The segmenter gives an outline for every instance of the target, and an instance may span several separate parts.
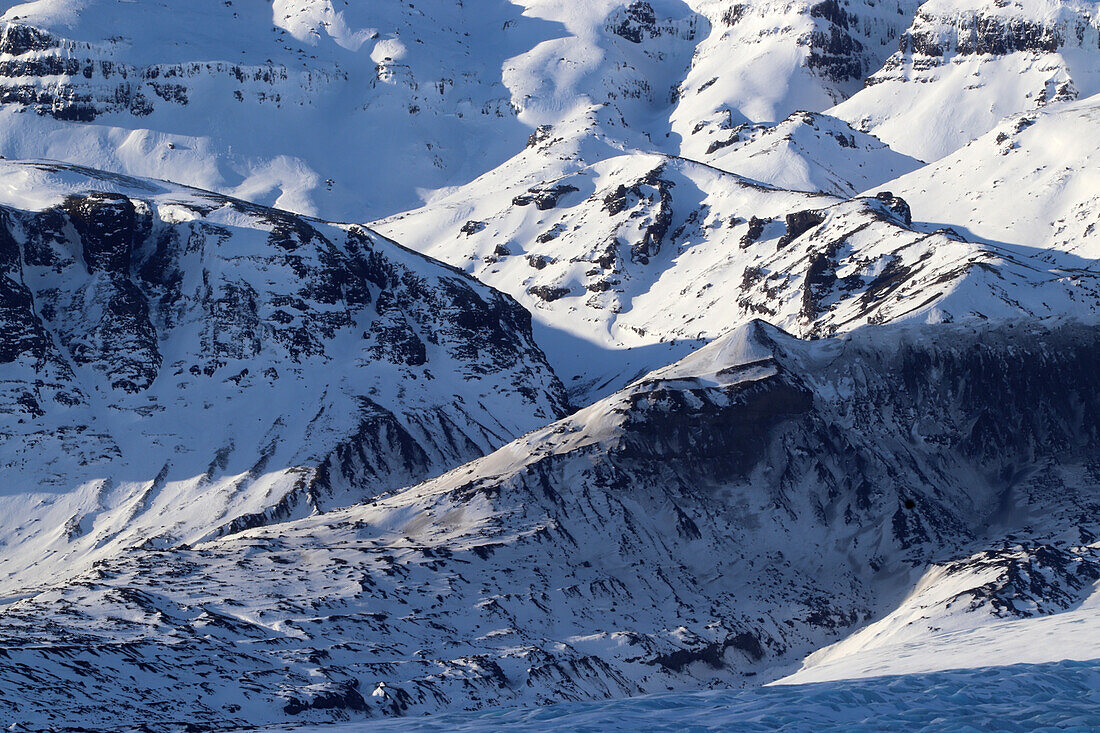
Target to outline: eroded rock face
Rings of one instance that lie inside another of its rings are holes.
[[[156,331],[150,319],[150,304],[145,294],[132,277],[133,253],[148,234],[152,222],[147,216],[139,217],[132,201],[121,195],[95,193],[85,196],[71,196],[59,207],[79,236],[81,259],[89,276],[88,284],[76,296],[76,302],[94,319],[93,323],[65,324],[60,327],[62,341],[77,364],[90,365],[107,375],[111,388],[137,392],[147,389],[156,377],[162,362]],[[38,224],[32,220],[24,226],[38,230]],[[45,217],[50,220],[61,212],[52,212]],[[98,319],[90,313],[99,310]]]
[[[91,122],[104,114],[126,113],[139,117],[148,116],[159,106],[180,108],[189,105],[189,81],[198,75],[243,88],[258,87],[264,91],[248,94],[257,100],[278,106],[283,100],[279,87],[296,73],[284,66],[275,64],[251,65],[223,62],[197,62],[140,66],[115,60],[111,43],[93,44],[57,36],[45,30],[9,21],[0,32],[0,52],[11,55],[0,63],[0,104],[15,104],[62,121]],[[305,74],[304,81],[308,83],[347,77],[336,69],[332,74]],[[57,82],[47,83],[51,77],[61,77]],[[242,100],[244,95],[238,88],[237,99]]]
[[[559,198],[569,193],[576,192],[577,188],[567,184],[551,184],[532,188],[525,193],[514,197],[512,203],[517,206],[525,206],[533,203],[538,210],[543,211],[552,209],[557,206]]]
[[[883,191],[876,194],[874,198],[883,204],[888,213],[893,216],[904,226],[911,226],[913,220],[911,210],[907,202],[903,199],[893,195],[891,192]]]
[[[643,44],[649,40],[669,35],[685,37],[689,40],[694,37],[694,29],[692,25],[687,32],[674,21],[658,16],[651,4],[642,0],[634,0],[623,7],[617,8],[610,14],[605,22],[605,30],[633,44]]]
[[[240,279],[214,283],[215,272],[204,271],[200,290],[187,293],[182,284],[194,276],[180,268],[183,255],[214,251],[233,246],[233,228],[198,220],[179,226],[156,221],[149,204],[120,194],[97,193],[69,196],[60,206],[41,212],[3,211],[2,253],[9,275],[7,310],[30,314],[1,333],[3,353],[42,355],[47,341],[41,335],[44,325],[64,332],[60,339],[78,364],[90,364],[107,373],[129,373],[131,378],[111,386],[132,391],[149,388],[162,366],[158,345],[191,309],[198,308],[213,326],[194,346],[200,373],[209,376],[232,360],[250,359],[274,347],[293,362],[327,355],[326,343],[360,321],[355,312],[371,306],[373,313],[364,336],[374,357],[410,367],[427,363],[425,340],[435,344],[452,340],[457,358],[486,359],[486,371],[523,358],[511,339],[529,325],[529,315],[503,297],[486,301],[458,276],[450,275],[430,284],[413,270],[395,267],[378,248],[375,235],[353,226],[333,237],[298,216],[226,200],[225,206],[268,226],[265,259],[292,275],[293,287],[277,294]],[[86,282],[72,291],[64,309],[58,287],[43,288],[43,315],[30,311],[31,295],[12,278],[20,278],[20,262],[53,270],[50,276],[65,272]],[[449,321],[428,323],[428,312],[453,315]],[[74,308],[83,308],[93,320],[86,323],[72,317]]]
[[[777,244],[779,248],[785,247],[811,229],[825,222],[825,215],[821,212],[813,210],[805,210],[787,214],[785,218],[786,232],[779,240]]]
[[[824,0],[811,6],[809,11],[810,17],[815,19],[819,25],[808,37],[810,51],[805,64],[827,80],[837,83],[841,83],[862,79],[868,72],[864,45],[856,36],[859,18],[846,12],[836,0]]]
[[[915,14],[910,25],[898,38],[897,49],[877,70],[867,76],[865,89],[833,110],[837,115],[880,137],[894,149],[930,162],[963,147],[1010,117],[1100,92],[1095,69],[1100,53],[1100,19],[1092,2],[1001,2],[990,0],[963,7],[948,0],[927,0]],[[958,110],[948,131],[934,129],[946,109]]]
[[[1053,53],[1066,44],[1066,30],[1074,30],[1073,35],[1083,35],[1088,19],[1079,20],[1076,28],[1060,22],[1048,24],[1020,17],[1008,17],[994,13],[961,14],[956,18],[950,19],[947,28],[940,24],[944,21],[929,12],[918,12],[914,26],[899,38],[899,53],[913,53],[935,58],[956,54],[961,56],[976,55],[1004,55],[1017,52]]]

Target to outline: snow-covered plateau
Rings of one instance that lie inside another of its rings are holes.
[[[0,3],[0,730],[332,730],[1100,729],[1100,4],[1098,0],[41,0]]]

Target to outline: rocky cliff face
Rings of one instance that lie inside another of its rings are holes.
[[[4,475],[0,503],[50,495],[44,514],[70,528],[61,539],[10,514],[6,529],[41,552],[80,548],[84,563],[106,549],[150,540],[167,545],[352,503],[473,458],[565,411],[564,391],[531,338],[529,315],[513,301],[360,227],[334,225],[209,194],[46,164],[5,165],[1,176],[38,179],[39,194],[58,203],[38,211],[7,205],[0,216],[0,258],[2,262],[0,368],[4,375]],[[45,577],[31,569],[40,559],[9,545],[0,566],[6,587],[39,583]]]
[[[1100,49],[1097,3],[1032,1],[1012,4],[993,2],[964,7],[947,0],[935,0],[922,4],[911,25],[899,38],[897,51],[866,82],[868,88],[835,110],[837,115],[882,138],[895,149],[929,161],[940,158],[993,128],[1005,116],[1100,93],[1096,62]],[[950,120],[939,114],[945,105],[953,110]]]
[[[925,625],[953,615],[978,625],[991,616],[1046,614],[1081,602],[1100,569],[1095,551],[1097,483],[1092,465],[1100,434],[1100,382],[1088,367],[1100,354],[1095,327],[1022,322],[983,328],[948,326],[869,329],[844,339],[803,342],[756,322],[603,401],[453,472],[354,508],[156,554],[133,553],[101,565],[74,583],[16,602],[0,618],[5,657],[3,700],[31,721],[103,723],[114,719],[104,700],[124,701],[156,721],[260,723],[283,720],[340,720],[519,702],[537,703],[759,681],[805,653],[888,614],[923,573],[924,594],[951,596],[946,608],[924,606]],[[142,682],[121,684],[140,663]],[[66,666],[48,661],[63,644]],[[201,659],[218,661],[192,676]]]
[[[283,97],[287,90],[307,88],[346,79],[346,73],[312,71],[301,74],[270,62],[262,65],[236,64],[229,62],[137,65],[113,58],[117,42],[89,43],[63,37],[30,25],[9,22],[0,33],[0,53],[9,55],[0,65],[0,103],[17,105],[37,114],[64,121],[91,122],[104,115],[129,114],[139,118],[151,115],[158,106],[181,107],[188,105],[190,89],[198,79],[211,78],[238,85],[234,97],[243,102],[245,90],[259,103],[277,107],[300,100]]]

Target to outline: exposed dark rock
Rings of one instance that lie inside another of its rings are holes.
[[[671,204],[673,200],[667,187],[660,187],[660,199],[652,221],[645,229],[642,241],[632,247],[631,258],[646,265],[649,259],[659,253],[664,238],[672,221],[673,213]]]
[[[586,284],[585,288],[590,292],[605,292],[610,290],[618,282],[616,281],[601,279]]]
[[[988,55],[1001,56],[1016,52],[1055,53],[1066,43],[1063,32],[1059,24],[1046,24],[1023,18],[1007,18],[979,13],[959,15],[948,20],[947,24],[951,29],[950,34],[941,34],[937,29],[940,23],[938,18],[919,13],[913,28],[900,37],[899,48],[900,52],[939,58],[953,51],[959,55]]]
[[[835,269],[836,263],[832,261],[827,251],[813,254],[806,272],[803,294],[803,302],[801,310],[802,317],[807,320],[813,320],[817,315],[819,311],[818,303],[821,293],[831,288],[836,281]]]
[[[598,249],[592,262],[604,270],[615,272],[619,271],[619,256],[618,251],[621,244],[617,237],[612,237]]]
[[[847,30],[849,26],[849,14],[843,10],[837,0],[824,0],[810,7],[810,16],[814,18],[823,18],[839,28]]]
[[[636,44],[641,43],[645,38],[657,35],[657,25],[655,13],[651,5],[643,0],[635,0],[617,14],[615,20],[609,19],[607,28],[610,32]]]
[[[705,152],[708,155],[735,144],[741,140],[738,133],[735,132],[727,138],[712,141]]]
[[[27,53],[47,50],[56,46],[57,42],[50,34],[42,30],[30,26],[13,23],[9,23],[4,26],[0,39],[0,52],[14,56],[20,56]]]
[[[105,113],[126,113],[139,117],[151,114],[157,100],[179,107],[190,103],[188,87],[184,80],[201,74],[228,79],[238,84],[248,83],[272,86],[288,80],[288,69],[268,61],[265,65],[248,67],[226,62],[196,62],[152,65],[143,67],[122,63],[103,57],[103,50],[85,42],[53,36],[42,30],[18,23],[7,23],[0,37],[0,52],[12,56],[0,61],[0,77],[12,81],[0,87],[0,103],[17,105],[60,120],[90,122]],[[257,102],[279,106],[282,102],[281,93],[265,90],[252,92]],[[234,98],[244,100],[242,90],[235,89]],[[61,81],[51,80],[59,76],[66,77]]]
[[[764,453],[763,449],[779,425],[792,418],[810,411],[813,404],[811,394],[797,384],[782,379],[764,379],[721,394],[707,389],[685,390],[655,382],[631,398],[628,427],[620,446],[613,451],[617,465],[689,460],[696,463],[702,471],[727,477],[746,476]],[[694,472],[689,465],[684,465],[689,474]]]
[[[375,341],[371,348],[371,353],[377,358],[409,366],[418,366],[427,363],[427,351],[426,346],[413,329],[406,323],[397,322],[387,326],[376,322],[371,327],[370,337]]]
[[[529,288],[528,292],[546,302],[552,302],[570,294],[570,288],[562,286],[537,285]]]
[[[6,212],[0,212],[0,364],[11,363],[24,356],[38,362],[45,358],[49,345],[49,337],[35,311],[32,292],[22,283],[19,246],[10,232],[11,218]]]
[[[1006,543],[1005,547],[985,551],[945,566],[947,574],[981,571],[985,574],[995,573],[994,579],[955,595],[948,602],[964,602],[971,612],[987,607],[994,616],[1005,618],[1029,617],[1043,613],[1037,609],[1069,609],[1078,603],[1084,592],[1100,580],[1100,556],[1086,548],[1067,548],[1048,545],[1014,545]]]
[[[420,444],[401,423],[393,413],[364,396],[360,401],[359,426],[355,433],[332,452],[322,463],[313,479],[304,490],[310,503],[316,504],[324,497],[349,488],[358,496],[365,500],[378,493],[381,487],[371,477],[391,475],[396,476],[425,476],[432,468],[432,461]]]
[[[539,126],[531,134],[528,139],[526,146],[528,148],[535,147],[542,143],[551,139],[552,135],[552,126],[544,124]]]
[[[530,266],[537,270],[541,270],[554,261],[553,258],[543,255],[527,255],[527,261]]]
[[[697,649],[683,649],[656,657],[647,663],[659,665],[675,672],[680,672],[691,663],[702,662],[714,669],[720,669],[726,667],[725,652],[731,648],[741,650],[751,661],[758,661],[764,657],[764,649],[755,636],[747,632],[742,632],[723,641],[711,643]]]
[[[833,24],[827,32],[814,31],[809,38],[810,51],[805,64],[829,80],[840,82],[864,78],[865,71],[862,59],[863,45],[856,39]]]
[[[613,216],[633,207],[637,201],[646,200],[656,204],[650,221],[642,233],[642,240],[631,247],[630,257],[632,261],[647,264],[650,258],[658,253],[672,221],[673,215],[671,190],[674,184],[670,181],[662,178],[663,166],[659,166],[646,174],[641,180],[629,187],[621,184],[604,196],[603,203],[606,211]],[[596,262],[603,262],[603,257]]]
[[[722,18],[723,23],[730,27],[736,25],[744,16],[748,8],[746,4],[734,4],[726,9],[723,13]]]
[[[135,234],[135,209],[133,203],[125,196],[100,193],[95,193],[84,196],[72,196],[64,202],[63,207],[81,237],[83,257],[90,272],[102,271],[119,275],[128,275]]]
[[[578,191],[576,187],[571,185],[558,183],[549,185],[533,187],[526,192],[513,197],[512,204],[519,206],[526,206],[534,203],[538,210],[547,210],[555,208],[560,197],[568,193]]]
[[[770,220],[766,219],[761,219],[753,215],[749,220],[747,230],[740,240],[739,245],[742,248],[746,248],[758,241],[762,234],[766,225]]]
[[[560,224],[554,226],[549,230],[540,234],[536,238],[536,242],[542,244],[548,243],[560,236],[563,230]]]
[[[785,218],[786,232],[778,242],[778,248],[782,248],[789,244],[810,229],[824,222],[825,217],[822,212],[814,210],[806,210],[787,214]]]
[[[482,221],[467,220],[460,229],[460,232],[468,236],[483,231],[486,227],[486,223]]]
[[[885,206],[886,210],[892,214],[906,226],[912,226],[912,216],[910,208],[906,201],[899,197],[894,196],[890,191],[882,191],[875,194],[875,200],[882,202]]]
[[[538,210],[547,210],[555,208],[560,197],[568,193],[579,191],[576,187],[568,184],[556,184],[551,186],[534,191],[534,202]]]
[[[622,184],[620,184],[614,189],[604,196],[603,202],[605,210],[612,216],[622,212],[628,207],[627,201],[628,189]]]
[[[106,373],[113,388],[133,392],[148,388],[156,377],[161,363],[156,330],[151,321],[147,298],[131,277],[131,261],[135,243],[146,238],[148,222],[136,216],[134,204],[127,197],[109,194],[94,193],[89,195],[68,197],[62,206],[79,235],[84,263],[90,273],[100,274],[88,292],[101,308],[100,319],[86,333],[74,333],[67,345],[74,360],[80,364],[92,364]]]
[[[294,699],[290,700],[284,707],[284,712],[290,715],[298,715],[309,710],[327,710],[336,709],[364,713],[369,711],[366,702],[358,691],[356,682],[344,682],[337,684],[332,684],[329,689],[319,690],[306,700]]]

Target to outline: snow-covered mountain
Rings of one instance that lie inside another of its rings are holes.
[[[130,4],[106,0],[42,0],[7,4],[0,33],[0,152],[10,157],[50,157],[129,174],[167,178],[290,210],[340,219],[373,218],[413,207],[440,188],[466,182],[516,156],[530,132],[547,125],[578,144],[600,141],[611,149],[667,153],[709,163],[782,186],[798,188],[807,181],[845,195],[879,184],[878,174],[906,166],[906,156],[933,161],[995,127],[1003,118],[1099,93],[1097,3],[1062,0],[968,4],[947,0],[836,3],[711,0],[620,1],[504,0],[338,3],[327,0],[280,0],[269,5],[201,1],[146,3],[137,22]],[[785,120],[789,123],[757,147],[786,148],[764,159],[723,149]],[[891,146],[854,181],[842,176],[849,150],[880,150],[883,142]],[[882,140],[869,142],[838,119],[789,116],[803,110],[829,113]],[[837,137],[838,156],[800,139]],[[802,157],[827,169],[806,179]],[[579,124],[595,114],[597,125]]]
[[[822,192],[841,197],[849,197],[921,167],[921,162],[892,150],[875,137],[854,129],[842,121],[820,113],[796,112],[777,124],[763,123],[722,126],[711,138],[706,149],[698,159],[718,168],[786,189],[810,192]]]
[[[631,154],[611,158],[548,182],[507,176],[521,165],[493,171],[420,210],[376,223],[381,230],[512,294],[535,315],[537,337],[549,347],[552,365],[579,397],[600,396],[632,377],[758,316],[800,335],[825,335],[867,324],[903,320],[954,320],[971,317],[1100,313],[1097,275],[1078,255],[999,243],[973,243],[942,223],[922,224],[906,202],[888,192],[848,200],[775,188],[698,163],[667,156]]]
[[[714,147],[730,144],[736,126],[777,123],[798,110],[821,110],[849,97],[890,54],[917,7],[907,0],[842,7],[835,2],[738,4],[725,0],[578,3],[560,0],[490,0],[348,3],[319,0],[279,0],[273,3],[165,2],[144,4],[138,22],[130,5],[112,0],[43,0],[9,4],[0,22],[0,152],[10,158],[53,158],[128,174],[169,179],[302,213],[344,220],[371,218],[414,207],[438,188],[463,183],[517,155],[529,134],[541,125],[568,129],[577,142],[601,140],[612,148],[663,152],[705,161]],[[808,179],[847,190],[837,171]],[[596,112],[600,123],[594,128],[578,123]],[[782,171],[780,185],[795,181]]]
[[[1075,0],[995,0],[961,3],[956,0],[929,0],[921,5],[910,27],[902,34],[897,52],[880,69],[866,79],[866,88],[832,110],[836,115],[876,135],[898,151],[929,161],[944,156],[995,127],[1004,117],[1100,93],[1100,4]]]
[[[30,729],[207,728],[353,720],[774,683],[782,686],[1028,662],[1037,678],[1072,672],[1058,660],[1097,660],[1100,391],[1093,365],[1100,349],[1099,4],[1080,0],[742,0],[276,0],[272,2],[39,0],[0,4],[0,260],[0,722]],[[618,709],[665,704],[653,696]]]
[[[11,593],[71,574],[125,546],[167,547],[359,501],[470,460],[565,412],[564,390],[531,337],[529,315],[513,301],[436,262],[432,262],[360,226],[333,225],[209,193],[50,163],[0,163],[3,264],[0,345],[3,415],[0,476],[0,588]]]
[[[417,190],[460,182],[507,158],[528,136],[501,76],[501,67],[507,59],[561,34],[560,25],[523,16],[522,9],[501,0],[333,3],[328,0],[278,0],[268,3],[197,0],[132,4],[110,0],[50,0],[26,3],[5,3],[0,43],[0,152],[10,158],[53,158],[114,171],[173,180],[297,212],[356,221],[417,205]]]
[[[688,3],[707,18],[711,32],[700,40],[682,84],[673,116],[673,130],[683,138],[683,155],[697,158],[704,150],[702,130],[728,122],[776,122],[799,110],[824,110],[860,91],[866,77],[878,70],[896,49],[900,38],[920,5],[914,0],[826,0],[779,3],[768,0],[694,0]]]
[[[366,504],[183,547],[123,552],[68,583],[14,601],[0,617],[4,656],[0,699],[31,725],[110,725],[120,704],[151,725],[173,722],[252,724],[284,720],[337,720],[497,705],[597,698],[774,680],[808,653],[866,623],[904,613],[922,634],[1070,610],[1089,597],[1099,576],[1096,476],[1099,332],[1094,325],[1009,320],[1000,324],[873,327],[842,338],[801,341],[756,321],[584,410],[426,483],[378,496]]]

